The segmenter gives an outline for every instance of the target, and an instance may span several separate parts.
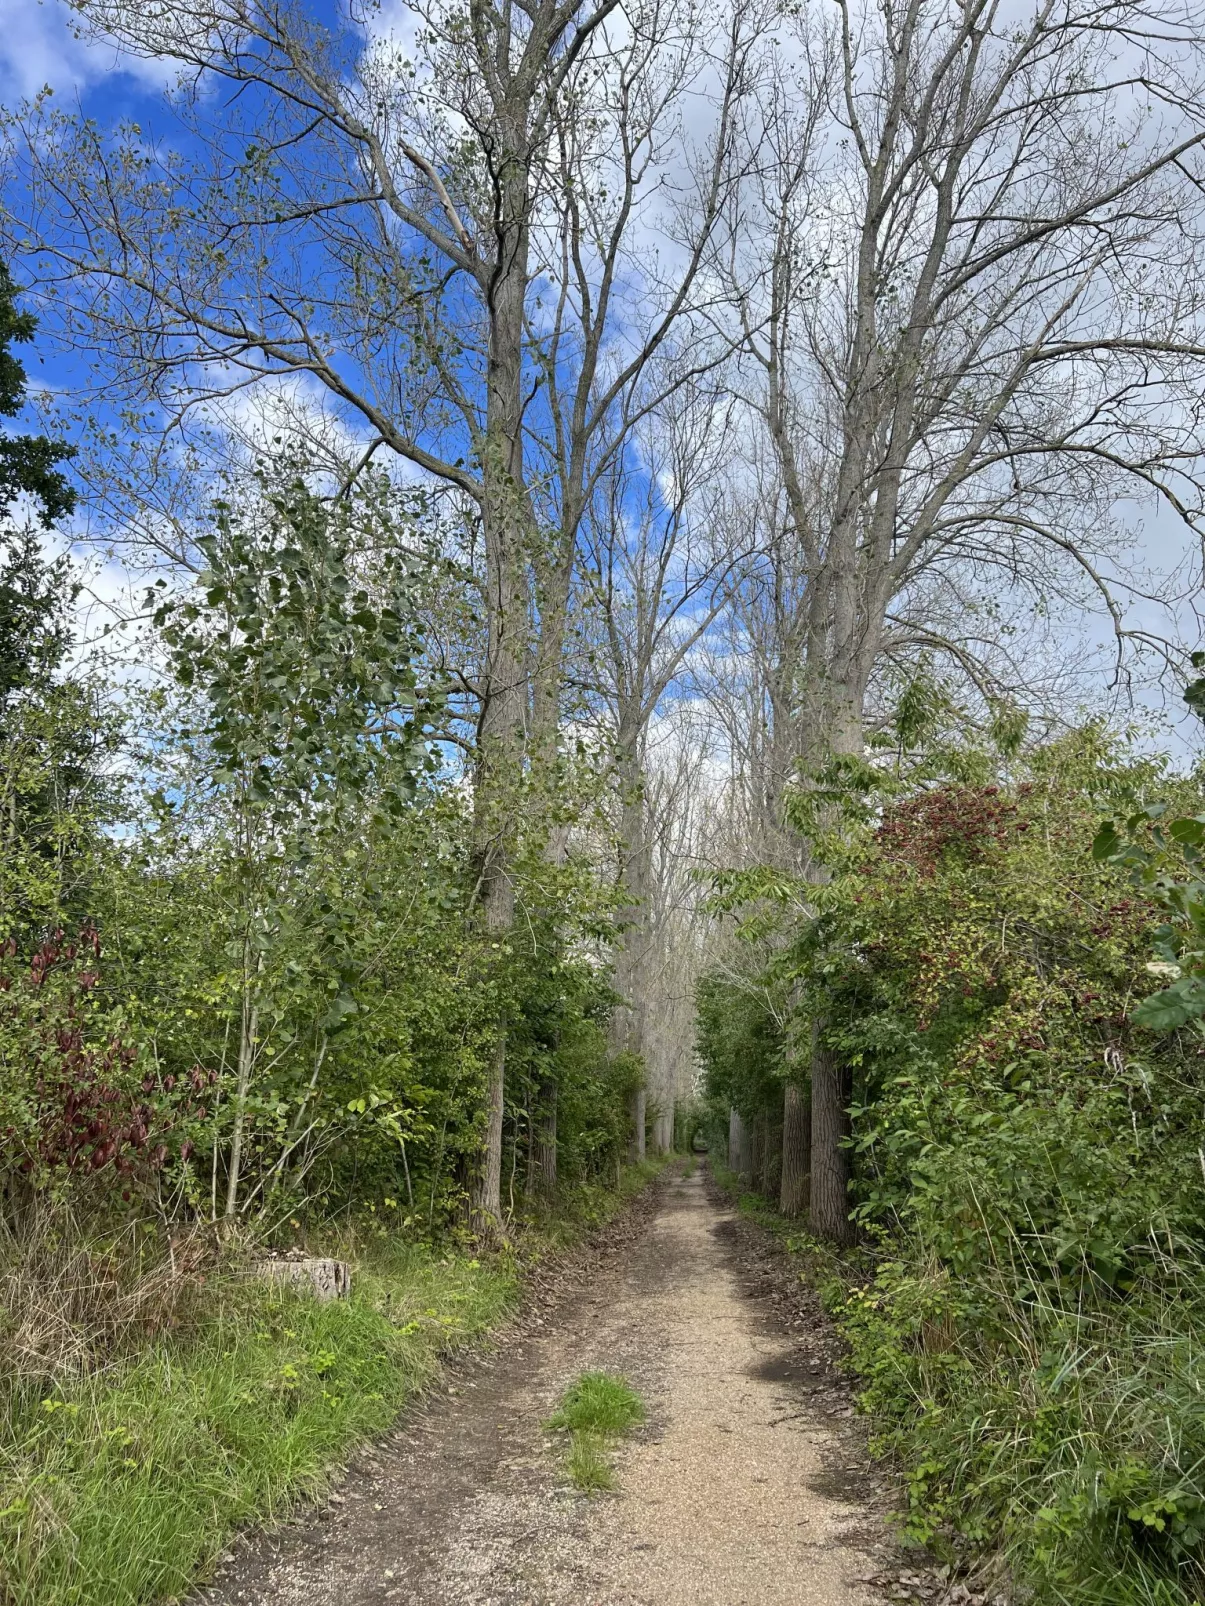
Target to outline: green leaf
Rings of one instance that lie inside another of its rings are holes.
[[[1115,857],[1122,849],[1123,844],[1114,822],[1110,820],[1103,823],[1095,834],[1091,850],[1093,859],[1099,862]]]
[[[1130,1015],[1135,1024],[1157,1031],[1174,1030],[1205,1013],[1205,976],[1189,976],[1181,979],[1169,987],[1151,995],[1136,1006]]]

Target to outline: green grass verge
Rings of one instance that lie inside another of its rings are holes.
[[[331,1472],[356,1444],[386,1431],[406,1402],[437,1375],[442,1357],[486,1333],[514,1308],[521,1286],[521,1260],[534,1260],[603,1222],[645,1185],[657,1166],[627,1169],[616,1190],[580,1189],[559,1213],[520,1233],[520,1251],[480,1258],[378,1239],[354,1266],[352,1297],[325,1305],[291,1290],[240,1280],[213,1285],[188,1332],[157,1339],[129,1363],[52,1390],[12,1391],[0,1430],[0,1600],[7,1606],[136,1606],[181,1595],[206,1572],[240,1526],[272,1520],[324,1489]]]
[[[577,1488],[589,1493],[612,1489],[615,1484],[614,1472],[608,1453],[609,1445],[645,1419],[645,1408],[640,1396],[623,1377],[599,1371],[582,1374],[563,1395],[559,1408],[545,1425],[549,1430],[570,1434],[564,1466]]]

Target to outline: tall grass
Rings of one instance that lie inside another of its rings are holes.
[[[385,1429],[408,1397],[435,1374],[441,1354],[482,1332],[510,1308],[518,1286],[512,1263],[481,1264],[415,1250],[361,1268],[351,1299],[325,1304],[293,1291],[245,1282],[212,1290],[209,1312],[184,1336],[159,1336],[128,1366],[51,1388],[18,1390],[11,1399],[0,1455],[0,1597],[10,1606],[124,1606],[183,1593],[241,1523],[275,1516],[322,1486],[327,1469],[356,1441]]]
[[[1081,1606],[1186,1606],[1205,1597],[1205,1268],[1182,1252],[1173,1275],[1148,1275],[1120,1294],[1084,1271],[1069,1278],[1013,1240],[1012,1253],[955,1279],[916,1241],[897,1244],[872,1281],[828,1289],[852,1348],[852,1363],[865,1382],[861,1402],[875,1423],[877,1448],[901,1462],[906,1478],[905,1534],[958,1555],[994,1557],[1002,1574],[1038,1600]]]

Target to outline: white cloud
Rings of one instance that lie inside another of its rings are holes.
[[[6,103],[36,94],[47,84],[58,94],[84,90],[116,75],[125,75],[143,87],[160,90],[173,80],[176,70],[164,62],[148,61],[125,54],[112,45],[82,38],[78,17],[60,0],[0,0],[0,96]]]

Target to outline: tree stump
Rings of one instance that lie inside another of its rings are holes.
[[[346,1263],[331,1258],[313,1257],[283,1257],[259,1260],[252,1268],[252,1275],[258,1278],[310,1290],[321,1302],[349,1296],[351,1284],[350,1271]]]

